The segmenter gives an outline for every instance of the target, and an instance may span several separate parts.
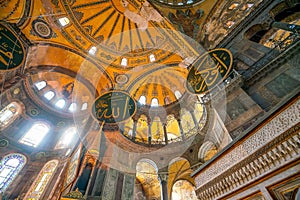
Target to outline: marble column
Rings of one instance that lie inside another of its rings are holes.
[[[158,173],[158,177],[161,185],[161,199],[164,200],[168,200],[168,174],[166,173],[160,173],[159,175]]]

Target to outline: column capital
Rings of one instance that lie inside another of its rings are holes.
[[[160,182],[167,182],[168,180],[168,173],[164,172],[165,173],[158,173],[158,177]]]

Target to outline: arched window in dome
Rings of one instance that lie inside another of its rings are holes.
[[[46,81],[41,81],[37,82],[34,84],[38,90],[40,90],[46,87],[47,85]]]
[[[156,59],[154,54],[150,54],[149,58],[150,60],[150,62],[154,62]]]
[[[88,54],[95,55],[97,51],[97,47],[93,46],[89,49],[88,53],[89,52],[90,53]]]
[[[52,160],[48,162],[47,162],[42,169],[37,177],[26,195],[24,199],[37,200],[41,199],[46,187],[50,182],[54,173],[56,170],[58,164],[58,160]]]
[[[74,127],[69,127],[69,128],[65,130],[59,141],[56,146],[55,149],[72,148],[72,143],[73,145],[76,141],[77,129]]]
[[[175,92],[175,97],[178,99],[180,99],[182,96],[181,92],[177,90]]]
[[[198,199],[195,192],[195,188],[189,181],[185,180],[179,180],[177,181],[176,181],[172,188],[171,199],[174,200],[196,200]]]
[[[34,124],[27,132],[19,141],[20,143],[28,145],[28,146],[37,147],[38,145],[46,135],[49,132],[50,128],[46,123],[42,122],[38,122]]]
[[[171,103],[171,100],[169,96],[166,96],[164,99],[165,106],[166,105]]]
[[[61,109],[65,107],[66,101],[63,99],[59,99],[55,104],[55,106]]]
[[[62,18],[58,18],[60,19],[58,20],[61,26],[63,27],[67,26],[70,22],[70,20],[66,17],[60,17]]]
[[[88,103],[86,102],[84,102],[81,107],[81,110],[86,110],[88,106]]]
[[[164,140],[164,135],[163,126],[161,121],[159,117],[155,116],[153,120],[151,126],[151,132],[152,140],[155,141],[164,141],[165,139]]]
[[[122,58],[121,61],[121,66],[126,67],[128,63],[128,62],[127,58]]]
[[[0,111],[0,128],[6,127],[10,124],[18,117],[21,112],[21,106],[17,102],[13,102],[9,104],[4,108]]]
[[[26,159],[24,155],[15,153],[11,153],[13,154],[6,155],[1,161],[0,166],[0,194],[4,192],[13,181],[18,174],[26,163]]]
[[[139,100],[137,101],[142,105],[146,105],[146,97],[144,96],[140,96]]]
[[[75,112],[77,109],[77,103],[71,103],[68,109],[70,112]]]
[[[47,91],[44,95],[45,98],[50,101],[55,95],[55,93],[54,92],[50,90],[51,91]]]
[[[158,99],[157,98],[153,98],[151,101],[151,106],[154,107],[158,107],[159,105]]]

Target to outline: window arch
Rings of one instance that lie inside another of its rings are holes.
[[[17,102],[13,102],[9,104],[4,108],[0,111],[0,127],[4,127],[7,126],[13,122],[19,115],[21,111],[21,106]]]
[[[44,95],[45,98],[50,101],[55,95],[55,93],[54,92],[50,90],[51,91],[46,92]]]
[[[175,93],[176,98],[179,99],[183,96],[182,95],[180,91],[176,90]]]
[[[58,164],[58,160],[52,160],[48,162],[44,165],[44,166],[35,180],[33,184],[30,189],[26,195],[24,199],[30,199],[37,200],[41,198],[44,192],[47,185],[50,181],[56,169]]]
[[[158,99],[157,98],[153,98],[151,101],[151,106],[154,107],[158,107],[159,105]]]
[[[41,81],[37,82],[34,84],[38,90],[41,90],[47,86],[47,82],[45,81]]]
[[[146,103],[146,97],[144,96],[140,96],[139,100],[138,101],[141,105],[145,105]]]
[[[13,181],[14,179],[18,174],[24,166],[26,162],[26,160],[25,156],[21,154],[14,153],[6,156],[1,160],[0,167],[0,193],[4,192]]]
[[[42,122],[38,122],[34,124],[27,132],[19,141],[21,143],[25,144],[29,146],[37,147],[38,145],[46,135],[49,132],[50,128],[46,123]]]

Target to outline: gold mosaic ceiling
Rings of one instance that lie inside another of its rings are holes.
[[[40,67],[59,67],[74,75],[74,79],[83,78],[93,86],[97,96],[108,90],[115,89],[126,91],[137,100],[142,96],[146,96],[146,104],[150,104],[153,98],[158,100],[159,105],[165,105],[176,101],[175,92],[185,93],[185,80],[188,72],[186,68],[191,61],[204,52],[203,48],[197,47],[197,52],[193,46],[197,46],[199,41],[192,45],[185,39],[200,38],[199,33],[204,31],[207,16],[212,24],[210,11],[218,12],[219,4],[232,4],[226,1],[218,2],[218,6],[214,6],[217,1],[202,1],[192,6],[166,6],[156,2],[152,5],[146,1],[130,0],[36,0],[29,1],[20,0],[0,1],[0,19],[6,22],[15,23],[20,30],[19,35],[22,33],[28,40],[27,56],[24,70],[30,72],[32,68],[38,69]]]

